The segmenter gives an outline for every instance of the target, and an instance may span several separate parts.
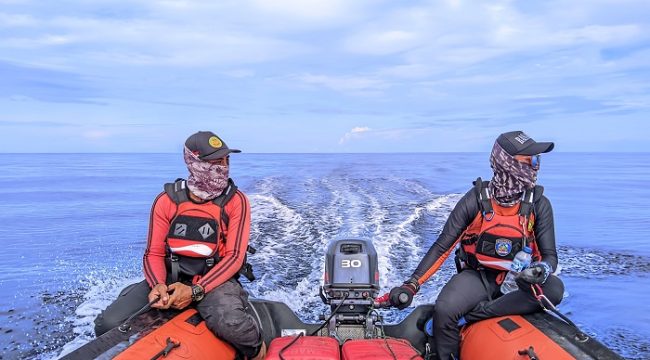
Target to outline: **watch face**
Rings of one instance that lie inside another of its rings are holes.
[[[198,301],[202,299],[204,295],[203,289],[199,286],[195,286],[192,286],[192,296],[193,300]]]

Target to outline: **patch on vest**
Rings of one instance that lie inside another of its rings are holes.
[[[208,237],[214,233],[214,229],[211,227],[209,223],[205,223],[204,225],[199,228],[198,229],[199,232],[203,238],[203,239],[207,239]]]
[[[172,233],[176,236],[186,236],[187,228],[187,224],[179,223],[175,225],[174,233]]]
[[[495,242],[495,252],[500,256],[504,257],[510,254],[512,249],[512,241],[508,239],[502,238],[497,238]]]

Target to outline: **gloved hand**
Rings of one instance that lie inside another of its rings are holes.
[[[419,285],[417,281],[413,279],[410,279],[398,287],[394,287],[389,294],[389,301],[392,306],[396,307],[401,310],[407,307],[412,303],[413,297],[419,290]]]
[[[533,262],[530,266],[519,273],[516,278],[517,280],[522,281],[529,284],[541,284],[545,283],[545,282],[552,271],[551,267],[548,263],[541,261],[543,262]]]

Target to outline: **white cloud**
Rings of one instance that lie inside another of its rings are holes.
[[[69,36],[53,35],[43,35],[45,36],[34,38],[7,38],[2,41],[2,46],[7,47],[21,49],[39,48],[44,47],[65,45],[70,44],[75,42],[74,38]]]
[[[595,109],[604,114],[613,108],[647,112],[650,53],[650,23],[644,15],[650,8],[647,0],[575,0],[571,5],[555,0],[545,2],[500,0],[480,3],[459,0],[396,2],[384,0],[275,0],[166,0],[158,2],[134,0],[127,4],[111,0],[99,0],[90,2],[12,2],[18,5],[2,7],[0,14],[0,64],[19,71],[5,71],[5,93],[29,100],[11,102],[9,112],[16,113],[17,104],[47,99],[43,92],[59,103],[68,98],[57,93],[92,93],[94,97],[105,99],[106,110],[112,109],[114,99],[128,99],[129,104],[111,114],[117,119],[137,115],[138,119],[159,118],[174,124],[181,118],[213,119],[216,111],[246,120],[258,116],[270,121],[292,115],[304,119],[306,114],[324,122],[352,117],[344,128],[334,129],[324,137],[358,148],[388,140],[406,144],[402,139],[427,138],[408,124],[431,121],[457,126],[465,117],[489,119],[515,117],[520,121],[531,121],[527,115],[566,111],[588,113],[590,104],[616,104]],[[528,104],[531,109],[522,108],[519,98],[563,97],[580,101],[579,106],[553,103]],[[179,114],[168,104],[206,104]],[[33,71],[35,66],[64,71]],[[368,122],[369,127],[351,127],[358,122]],[[549,126],[557,125],[555,118],[548,116]],[[334,110],[328,113],[309,110],[323,108]],[[28,111],[48,111],[34,105]],[[163,112],[155,106],[168,106]]]
[[[380,79],[375,77],[353,76],[333,76],[325,75],[303,74],[294,76],[293,78],[307,84],[322,86],[329,89],[345,93],[361,95],[366,94],[375,94],[382,90],[387,88],[390,85]]]
[[[410,49],[419,44],[420,40],[420,35],[414,32],[399,30],[390,30],[388,31],[381,31],[356,34],[344,41],[344,48],[351,53],[357,53],[375,55],[386,55],[401,52]]]
[[[342,136],[339,141],[339,144],[342,145],[351,141],[354,139],[360,138],[363,134],[372,131],[369,127],[366,127],[358,126],[353,128]]]
[[[0,27],[17,27],[32,26],[37,23],[35,19],[32,16],[23,14],[14,14],[0,13]]]
[[[255,76],[255,71],[251,69],[231,69],[233,70],[229,70],[222,72],[226,75],[230,77],[237,78],[249,78]]]
[[[300,19],[304,21],[315,21],[319,22],[324,21],[331,21],[348,15],[352,9],[352,2],[344,0],[275,0],[271,1],[263,0],[252,0],[251,5],[261,11],[276,16],[289,17],[295,19]]]
[[[81,134],[83,138],[90,140],[97,140],[107,138],[111,136],[112,135],[110,132],[102,130],[89,130],[87,131],[86,131]]]
[[[380,79],[387,81],[387,77],[400,78],[428,77],[455,72],[465,67],[478,65],[494,59],[523,57],[542,53],[547,54],[560,50],[587,48],[600,49],[607,46],[618,46],[648,39],[646,27],[635,23],[615,23],[610,20],[602,23],[593,23],[583,16],[567,17],[565,12],[538,13],[534,10],[525,13],[510,2],[491,3],[479,5],[467,2],[451,1],[437,2],[428,6],[412,6],[389,11],[367,23],[358,31],[349,35],[343,42],[343,49],[350,53],[380,56],[394,54],[390,66],[380,67],[376,73]],[[585,6],[589,8],[599,7],[617,9],[615,3],[603,3],[598,6]]]

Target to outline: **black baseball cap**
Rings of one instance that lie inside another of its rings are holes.
[[[496,141],[509,155],[535,155],[550,152],[554,147],[554,142],[536,142],[522,131],[513,131],[499,135]]]
[[[212,132],[208,131],[200,131],[188,137],[185,143],[185,146],[202,160],[212,160],[222,158],[231,153],[240,153],[241,150],[228,148],[228,147],[224,141]]]

